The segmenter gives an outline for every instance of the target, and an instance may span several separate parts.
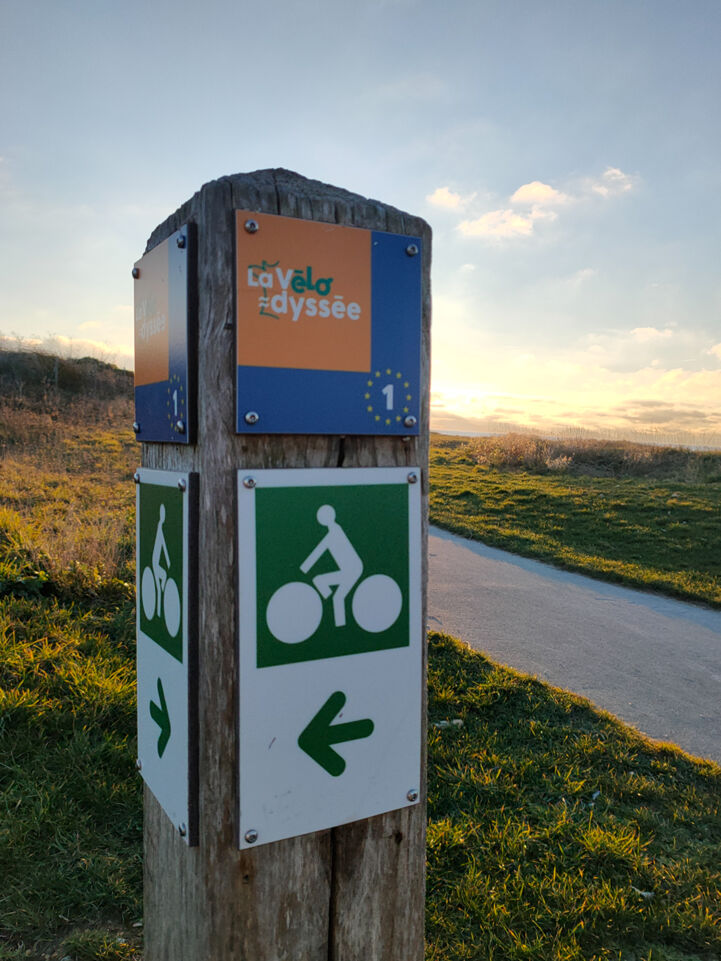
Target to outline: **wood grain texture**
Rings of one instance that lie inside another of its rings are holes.
[[[198,436],[196,446],[143,444],[142,462],[147,468],[194,470],[200,474],[199,585],[199,684],[200,844],[195,849],[185,846],[149,791],[145,790],[145,959],[153,961],[421,961],[423,953],[425,834],[425,747],[423,761],[422,804],[339,828],[241,852],[236,848],[237,770],[237,613],[233,600],[237,594],[235,480],[237,469],[297,467],[421,466],[424,499],[423,562],[423,626],[425,617],[430,291],[430,227],[423,221],[382,204],[278,168],[222,178],[207,185],[151,233],[146,252],[189,220],[198,226]],[[234,429],[233,211],[239,208],[421,236],[424,250],[421,432],[418,439],[326,436],[236,435]]]

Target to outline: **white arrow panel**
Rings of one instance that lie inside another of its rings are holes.
[[[408,799],[420,788],[422,663],[420,520],[420,485],[407,483],[413,468],[253,471],[254,488],[243,485],[249,471],[239,475],[240,679],[239,689],[240,735],[239,845],[245,848],[325,829],[417,803]],[[409,583],[407,587],[410,613],[409,646],[262,668],[256,667],[256,535],[254,493],[259,487],[399,483],[407,486],[409,518]],[[337,725],[370,718],[375,728],[370,736],[330,745],[347,763],[342,775],[334,776],[299,747],[297,738],[336,690],[346,695],[346,703],[334,720]]]
[[[137,699],[138,711],[138,757],[141,763],[142,777],[176,828],[185,825],[184,837],[188,839],[188,792],[189,782],[188,759],[189,744],[188,733],[188,674],[186,665],[180,663],[145,635],[139,634],[137,653],[138,681]],[[160,727],[150,714],[150,702],[160,705],[157,679],[161,680],[171,727],[171,733],[161,757],[158,750]]]

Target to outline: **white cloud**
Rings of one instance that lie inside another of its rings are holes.
[[[438,187],[433,193],[426,196],[426,200],[429,204],[446,209],[456,209],[460,208],[462,200],[461,195],[451,191],[447,186],[442,187]]]
[[[458,229],[465,237],[481,237],[505,239],[530,236],[533,231],[534,219],[532,214],[525,216],[509,209],[488,212],[480,217],[473,220],[464,220],[458,225]]]
[[[521,213],[508,208],[491,211],[473,220],[464,220],[459,224],[457,229],[466,237],[481,237],[497,239],[508,239],[531,236],[534,231],[535,222],[544,220],[551,221],[556,220],[558,215],[555,211],[534,205],[530,211]]]
[[[614,167],[608,167],[598,181],[591,182],[590,187],[593,192],[602,196],[607,197],[626,193],[633,189],[635,182],[635,178]]]
[[[558,213],[554,210],[540,206],[534,205],[531,209],[528,216],[529,216],[531,220],[540,220],[555,221],[558,217]]]
[[[520,186],[509,199],[512,204],[527,205],[538,208],[560,205],[567,203],[571,200],[569,196],[538,180]]]
[[[673,335],[673,331],[669,328],[662,330],[650,326],[645,327],[639,327],[631,329],[631,334],[634,339],[639,342],[644,343],[652,342],[669,338]]]
[[[560,208],[576,205],[594,193],[607,197],[623,194],[632,189],[636,182],[635,178],[614,167],[608,167],[598,179],[587,178],[572,189],[563,191],[539,180],[534,180],[519,186],[509,198],[509,206],[490,211],[474,219],[463,220],[457,228],[465,237],[478,237],[494,239],[509,239],[532,236],[536,222],[551,222],[558,219]],[[475,193],[465,198],[446,187],[441,187],[426,198],[429,203],[451,210],[459,210],[475,198]]]
[[[721,342],[708,349],[708,353],[714,356],[721,361]]]
[[[433,193],[426,196],[426,201],[433,206],[449,210],[460,210],[468,206],[476,197],[475,193],[464,196],[451,190],[446,186],[442,186],[437,188]]]

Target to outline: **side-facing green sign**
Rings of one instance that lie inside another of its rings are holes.
[[[195,474],[140,469],[136,474],[137,542],[137,691],[138,755],[142,777],[188,844],[197,844],[197,705],[196,688],[193,582],[197,487]]]

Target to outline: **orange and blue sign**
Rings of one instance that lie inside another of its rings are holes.
[[[135,430],[138,441],[188,444],[192,441],[193,421],[191,386],[189,379],[189,347],[191,322],[194,239],[192,225],[185,225],[142,257],[134,266],[135,318]]]
[[[419,411],[421,316],[421,259],[419,238],[242,210],[236,210],[236,293],[237,433],[377,434],[398,435],[418,434]]]

